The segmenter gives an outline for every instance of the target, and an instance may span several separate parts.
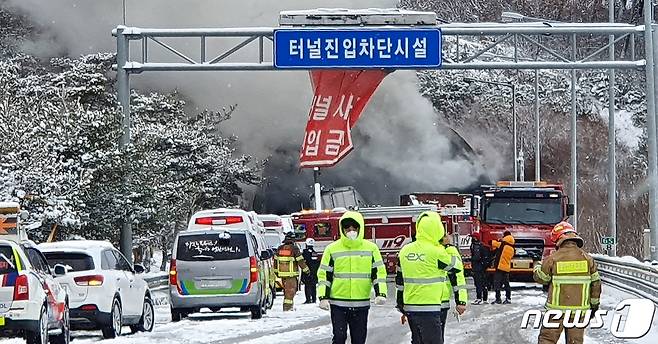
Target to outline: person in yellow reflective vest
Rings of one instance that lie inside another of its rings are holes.
[[[408,320],[412,335],[412,344],[442,344],[443,340],[441,318],[442,302],[450,292],[446,289],[447,273],[461,271],[458,267],[458,258],[449,254],[439,241],[446,234],[438,212],[428,211],[421,214],[416,222],[416,231],[415,240],[402,248],[399,254],[399,264],[396,278],[397,300],[397,308],[402,314],[402,324]]]
[[[587,325],[586,311],[591,309],[592,314],[597,311],[600,303],[601,283],[596,264],[592,257],[582,249],[584,242],[569,223],[561,222],[555,226],[551,234],[552,239],[556,244],[556,251],[534,267],[534,279],[539,283],[549,286],[546,308],[550,310],[572,311],[570,321]],[[542,326],[538,340],[538,344],[556,344],[563,330],[565,330],[565,339],[567,344],[578,344],[583,343],[585,326],[566,328],[563,325],[565,314],[558,318],[553,318],[549,321],[556,328],[549,328]]]
[[[454,298],[456,307],[455,310],[458,315],[462,315],[466,310],[466,305],[468,301],[467,288],[461,255],[458,249],[452,243],[451,236],[447,234],[441,239],[441,243],[449,255],[457,259],[456,270],[448,272],[448,279],[444,285],[445,291],[442,298],[441,311],[442,338],[445,338],[445,329],[448,315],[450,308],[450,299]]]
[[[371,287],[375,292],[375,305],[385,305],[387,292],[386,279],[386,270],[378,247],[373,243],[364,239],[365,223],[362,215],[354,211],[348,211],[339,219],[340,238],[326,247],[323,253],[318,271],[318,282],[317,295],[320,300],[320,309],[330,310],[333,333],[332,344],[342,344],[346,342],[348,327],[352,344],[364,344],[366,340]]]
[[[294,241],[294,232],[288,232],[283,243],[278,248],[274,258],[274,268],[277,275],[282,281],[284,292],[283,311],[291,311],[294,307],[294,297],[296,293],[298,285],[299,269],[300,267],[306,274],[311,273],[305,261],[299,248]]]

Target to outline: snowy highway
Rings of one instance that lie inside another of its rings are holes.
[[[157,323],[153,332],[133,335],[125,335],[117,339],[103,340],[99,332],[74,332],[72,342],[80,344],[94,343],[111,344],[136,343],[180,344],[231,343],[267,344],[276,343],[329,343],[331,339],[331,329],[329,313],[321,310],[315,305],[302,304],[304,300],[303,292],[298,292],[296,299],[296,312],[283,313],[281,309],[282,296],[277,297],[275,305],[261,320],[251,320],[248,313],[232,312],[228,311],[219,313],[198,313],[178,323],[171,323],[166,294],[157,292]],[[469,306],[467,312],[458,323],[454,316],[449,316],[446,343],[505,343],[516,344],[537,343],[538,330],[522,330],[520,326],[523,313],[530,309],[540,309],[545,300],[541,289],[526,286],[519,284],[513,291],[513,303],[509,305],[491,305]],[[400,325],[400,315],[394,308],[394,299],[389,296],[389,303],[384,306],[372,306],[370,313],[368,343],[410,343],[410,332],[407,325]],[[613,338],[607,327],[595,330],[588,329],[586,343],[632,343],[645,344],[654,343],[658,335],[658,324],[654,318],[654,325],[648,336],[638,340],[622,340]],[[602,299],[602,309],[612,309],[620,300],[634,297],[609,287],[605,287]],[[20,339],[0,340],[1,344],[23,343]]]

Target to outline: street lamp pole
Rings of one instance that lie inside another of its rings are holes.
[[[512,107],[513,129],[513,135],[514,157],[514,180],[518,182],[518,148],[517,150],[518,144],[517,124],[516,107],[516,86],[513,84],[511,84],[512,94]]]
[[[514,180],[517,181],[519,180],[519,168],[518,139],[517,117],[516,114],[516,87],[514,84],[477,79],[466,77],[462,78],[466,82],[476,82],[495,85],[511,88],[512,96],[511,104],[512,116],[513,136],[514,156],[513,160],[514,168]]]

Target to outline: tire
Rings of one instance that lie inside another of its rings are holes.
[[[48,344],[48,316],[47,309],[45,305],[43,305],[41,311],[39,321],[39,327],[38,331],[34,332],[28,332],[26,336],[26,344]]]
[[[276,293],[275,288],[271,288],[271,292],[269,297],[269,301],[266,308],[268,309],[272,309],[273,307],[276,295]]]
[[[133,333],[140,332],[150,332],[153,330],[155,322],[155,313],[153,303],[150,298],[146,297],[144,300],[142,314],[138,324],[129,326]]]
[[[179,310],[172,308],[171,309],[171,314],[172,322],[177,322],[184,318],[183,312]]]
[[[260,305],[259,305],[251,308],[251,319],[255,320],[257,319],[261,319],[264,313],[263,312],[263,307]]]
[[[64,311],[63,318],[61,326],[62,333],[60,335],[50,336],[50,342],[56,344],[70,344],[70,314],[68,304],[67,304]]]
[[[112,305],[111,318],[111,323],[109,326],[102,329],[103,337],[107,339],[115,338],[121,335],[122,321],[122,316],[121,305],[118,299],[115,298]]]

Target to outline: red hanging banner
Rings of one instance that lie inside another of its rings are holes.
[[[310,74],[314,95],[306,128],[300,156],[300,164],[301,168],[324,167],[330,167],[336,164],[350,152],[353,147],[350,132],[372,95],[388,72],[381,70],[312,70]]]

